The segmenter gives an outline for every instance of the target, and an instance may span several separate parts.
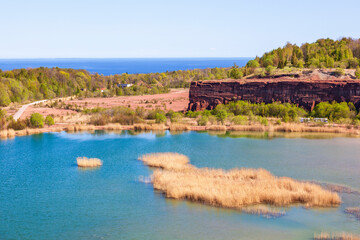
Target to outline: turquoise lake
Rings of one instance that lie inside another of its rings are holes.
[[[218,135],[196,132],[185,132],[180,134],[162,133],[135,133],[128,131],[117,133],[107,133],[100,130],[93,133],[48,133],[14,138],[0,141],[0,239],[311,239],[315,233],[326,232],[346,232],[360,235],[360,221],[354,217],[343,212],[346,207],[360,207],[360,175],[360,138],[324,135],[320,138],[312,136],[288,138],[263,135],[236,135],[228,134]],[[183,200],[166,199],[162,194],[154,190],[151,185],[138,180],[141,176],[148,177],[153,171],[136,159],[141,155],[153,152],[177,152],[187,155],[195,166],[227,169],[244,167],[251,168],[264,168],[278,176],[287,176],[297,179],[344,185],[352,188],[356,193],[341,193],[342,203],[338,208],[327,208],[309,209],[299,206],[285,208],[286,216],[268,219],[261,216],[246,214],[235,210],[212,207]],[[80,170],[76,165],[76,159],[80,156],[101,158],[104,166],[91,170]]]

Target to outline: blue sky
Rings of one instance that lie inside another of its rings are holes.
[[[0,0],[0,37],[0,58],[81,58],[92,57],[96,58],[159,57],[253,57],[290,42],[300,44],[304,42],[311,42],[319,38],[329,37],[335,39],[345,36],[360,38],[359,17],[360,1],[356,0],[305,0],[301,1],[283,0],[237,0],[190,0],[117,0],[63,0],[59,1],[41,0]]]

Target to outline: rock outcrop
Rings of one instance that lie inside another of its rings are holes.
[[[308,80],[286,79],[280,79],[276,80],[272,79],[248,79],[246,80],[232,80],[202,81],[192,82],[190,88],[188,110],[194,111],[207,109],[211,110],[219,104],[225,104],[231,101],[235,101],[240,100],[249,101],[253,103],[271,103],[275,101],[279,101],[283,103],[287,102],[295,104],[302,107],[307,110],[312,110],[315,105],[320,102],[330,102],[334,100],[338,102],[352,102],[358,109],[360,106],[360,80]]]

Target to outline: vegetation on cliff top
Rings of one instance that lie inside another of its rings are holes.
[[[0,106],[7,106],[12,102],[22,103],[30,101],[60,97],[72,96],[87,97],[101,97],[131,95],[154,94],[168,92],[170,88],[189,87],[190,81],[202,80],[223,79],[228,78],[239,79],[254,74],[264,76],[269,76],[277,69],[281,69],[288,68],[291,73],[292,68],[300,69],[304,67],[311,68],[338,68],[334,73],[340,75],[345,74],[342,69],[349,68],[356,69],[355,76],[360,79],[360,39],[343,38],[339,40],[324,39],[320,39],[313,43],[306,43],[299,46],[288,43],[283,48],[279,48],[266,53],[262,56],[249,61],[246,66],[241,68],[235,65],[231,68],[222,68],[183,70],[159,73],[137,74],[117,74],[110,76],[105,76],[97,74],[92,74],[85,70],[65,69],[55,68],[17,69],[9,71],[4,71],[0,70]],[[119,84],[134,84],[129,87],[123,87]]]

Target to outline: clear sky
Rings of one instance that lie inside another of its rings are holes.
[[[360,38],[359,16],[360,0],[250,0],[246,1],[240,0],[107,0],[0,0],[0,58],[81,58],[92,57],[96,58],[159,57],[253,57],[290,42],[299,44],[329,37],[335,39],[343,36]]]

